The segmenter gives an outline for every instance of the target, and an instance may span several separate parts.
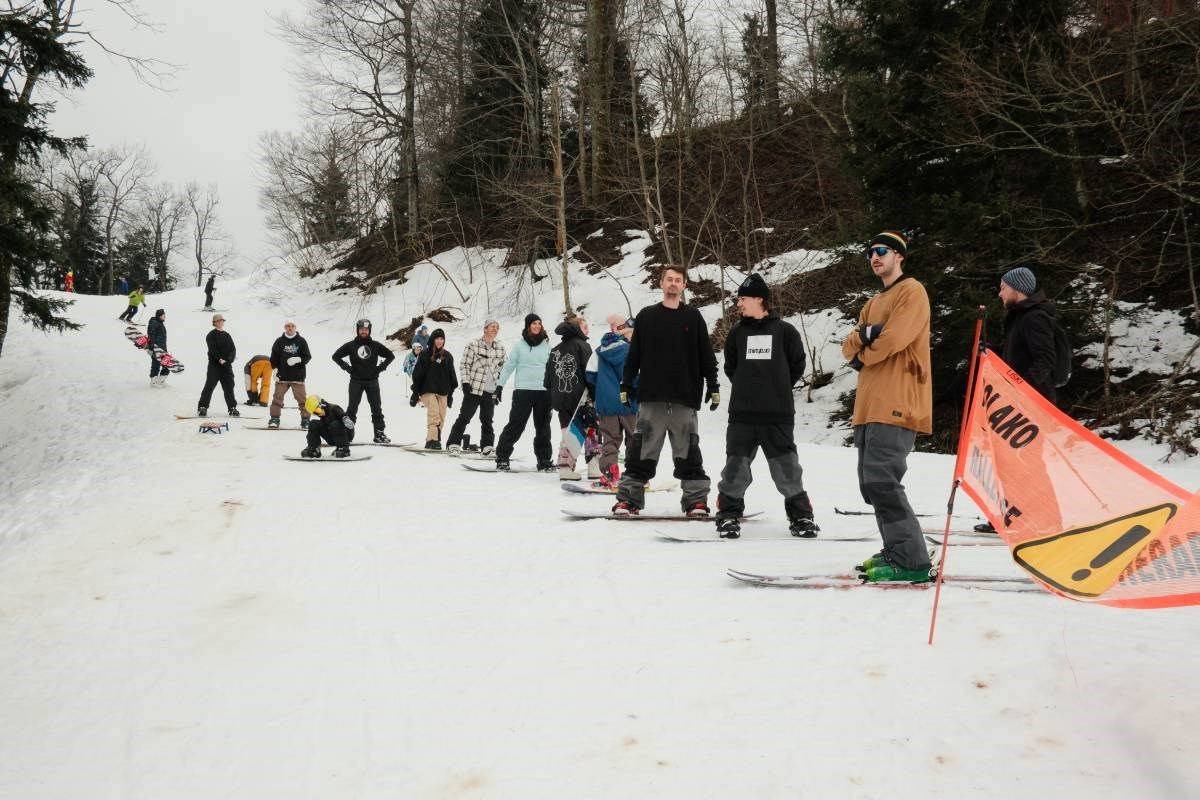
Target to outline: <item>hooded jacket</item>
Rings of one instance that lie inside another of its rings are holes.
[[[564,321],[555,328],[555,334],[562,337],[562,341],[552,349],[546,364],[543,384],[550,393],[551,408],[561,412],[573,412],[578,405],[586,388],[585,369],[592,352],[591,347],[580,328],[568,321]]]
[[[340,367],[348,371],[353,379],[361,381],[369,381],[376,380],[395,358],[395,353],[387,347],[369,336],[365,339],[357,336],[334,351],[332,358]],[[349,363],[343,360],[349,358]]]
[[[439,395],[450,396],[459,383],[455,369],[453,356],[445,349],[437,350],[431,344],[417,359],[412,376],[412,392],[417,396],[428,393]],[[431,343],[442,332],[438,329],[430,338]],[[434,360],[435,352],[439,358]]]
[[[167,349],[167,333],[165,323],[156,315],[149,320],[147,327],[147,334],[151,344],[160,348],[165,352]]]
[[[730,421],[756,424],[791,423],[795,414],[793,387],[803,376],[806,364],[806,357],[801,336],[794,327],[772,312],[762,319],[743,318],[729,333],[724,347],[724,372],[732,380],[729,416]]]
[[[629,405],[621,405],[619,396],[625,361],[629,351],[629,342],[622,334],[610,331],[603,335],[600,346],[595,350],[589,362],[586,373],[587,382],[594,387],[594,392],[596,411],[599,416],[621,416],[636,415],[638,408],[638,401],[631,395]],[[634,388],[636,392],[637,384],[636,378]]]
[[[1038,290],[1025,299],[1008,309],[1005,319],[1005,337],[1001,353],[1003,360],[1011,367],[1031,386],[1052,403],[1056,402],[1056,391],[1053,380],[1056,356],[1054,325],[1057,314],[1055,307],[1046,297],[1042,290]]]
[[[304,382],[306,378],[306,366],[312,357],[307,341],[297,333],[290,337],[284,334],[277,338],[272,347],[270,359],[272,367],[276,370],[277,380],[281,382]],[[288,363],[290,358],[300,358],[300,363],[293,365]]]

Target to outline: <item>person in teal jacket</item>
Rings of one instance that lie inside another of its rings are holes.
[[[495,398],[497,405],[501,400],[503,386],[512,374],[516,376],[509,419],[500,435],[496,448],[496,470],[508,470],[510,458],[516,442],[523,433],[532,414],[535,429],[534,450],[539,471],[555,471],[556,467],[553,461],[550,428],[551,409],[549,392],[545,384],[546,366],[550,356],[551,347],[540,317],[533,312],[526,316],[521,339],[512,346],[498,378]]]

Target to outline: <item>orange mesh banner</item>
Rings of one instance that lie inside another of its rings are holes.
[[[1116,606],[1150,608],[1200,604],[1200,494],[1193,495],[1148,469],[1057,410],[992,352],[980,355],[974,388],[954,475],[1006,541],[1016,562],[1051,591],[1073,599]]]

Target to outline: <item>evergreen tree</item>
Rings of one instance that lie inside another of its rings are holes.
[[[101,282],[105,273],[105,254],[98,213],[98,189],[95,179],[84,179],[71,186],[73,194],[65,198],[60,227],[60,258],[64,271],[73,271],[76,293],[97,294],[101,292]]]
[[[320,175],[310,188],[310,196],[304,202],[305,226],[308,240],[305,244],[323,244],[355,237],[359,232],[354,222],[350,208],[350,187],[348,179],[333,155],[329,154]]]
[[[124,275],[128,280],[131,289],[140,286],[150,287],[155,285],[154,275],[156,262],[154,237],[152,231],[145,227],[138,227],[128,232],[118,241],[114,255],[114,271],[117,276]]]
[[[504,184],[544,168],[543,135],[543,95],[547,82],[542,39],[544,16],[542,0],[485,0],[468,33],[472,74],[467,82],[447,156],[440,169],[444,198],[460,210],[480,216],[501,197]]]
[[[0,83],[0,353],[7,334],[11,303],[15,299],[23,317],[40,329],[74,329],[80,327],[59,314],[68,304],[47,298],[36,293],[38,266],[47,262],[53,248],[46,235],[53,213],[37,192],[27,170],[37,165],[42,148],[64,152],[83,143],[54,136],[44,122],[51,107],[32,102],[34,84],[45,78],[65,87],[81,87],[92,74],[80,56],[59,39],[63,32],[52,26],[52,14],[31,4],[26,8],[0,15],[0,59],[4,63]]]
[[[744,28],[741,36],[743,61],[738,70],[743,86],[743,101],[746,115],[751,114],[752,110],[765,108],[768,102],[768,74],[767,67],[770,56],[770,41],[762,26],[761,17],[756,13],[743,15]]]

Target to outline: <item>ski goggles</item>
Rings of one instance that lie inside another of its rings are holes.
[[[875,246],[868,249],[866,253],[866,257],[869,261],[872,256],[877,256],[882,258],[893,252],[892,248],[884,246]]]

